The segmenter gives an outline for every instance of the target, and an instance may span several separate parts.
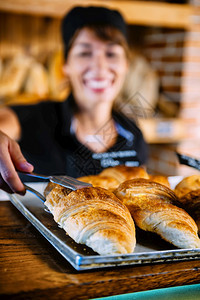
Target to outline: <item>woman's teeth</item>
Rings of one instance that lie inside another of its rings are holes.
[[[87,86],[94,89],[104,89],[110,86],[111,84],[111,82],[107,80],[100,80],[102,81],[98,80],[99,81],[95,80],[91,80],[87,82]]]

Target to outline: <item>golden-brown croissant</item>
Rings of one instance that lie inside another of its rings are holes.
[[[175,194],[180,198],[189,192],[193,191],[194,190],[200,189],[200,175],[192,175],[187,177],[186,177],[177,184],[174,190]]]
[[[89,176],[85,176],[77,178],[79,180],[84,182],[89,183],[93,185],[93,187],[101,187],[109,190],[112,191],[118,187],[120,183],[115,178],[108,176],[90,175]]]
[[[114,193],[128,208],[137,226],[146,231],[150,231],[158,234],[167,241],[180,248],[200,248],[200,240],[197,234],[197,225],[187,212],[180,208],[174,205],[177,200],[177,198],[173,191],[161,184],[145,179],[132,179],[134,180],[127,181],[121,184]]]
[[[65,193],[65,195],[69,194],[72,190],[68,188],[64,188],[64,189],[62,192],[63,187],[60,185],[56,183],[49,181],[45,189],[44,190],[44,195],[46,199],[48,195],[55,187],[57,187],[56,192],[56,197],[60,197],[64,195],[62,194]],[[59,200],[56,200],[57,204],[58,203],[57,201]]]
[[[183,208],[190,214],[195,221],[197,225],[198,229],[198,232],[200,232],[200,189],[199,189],[186,193],[183,197],[179,198],[179,202],[181,203]]]
[[[101,255],[124,254],[133,252],[135,245],[135,226],[129,211],[114,194],[102,188],[96,188],[92,187],[79,189],[75,191],[71,191],[60,186],[56,186],[47,196],[45,204],[52,213],[56,222],[65,230],[68,235],[78,243],[85,244]]]
[[[164,185],[168,187],[169,188],[170,188],[170,184],[168,180],[167,176],[159,175],[155,175],[149,174],[149,179],[152,181],[154,181]]]
[[[119,166],[111,167],[107,168],[102,171],[99,175],[100,176],[107,176],[115,178],[119,183],[121,183],[127,180],[133,179],[136,178],[146,178],[148,179],[149,177],[147,173],[143,167],[130,167],[123,165],[117,165]]]

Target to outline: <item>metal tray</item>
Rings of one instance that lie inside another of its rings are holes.
[[[172,261],[195,259],[200,258],[200,249],[178,249],[172,246],[168,243],[164,241],[156,235],[139,230],[137,230],[136,235],[137,242],[134,253],[123,255],[100,256],[87,246],[75,243],[65,232],[64,230],[58,227],[57,223],[53,220],[53,216],[49,212],[45,211],[43,203],[32,193],[27,192],[25,196],[14,195],[10,195],[10,200],[16,207],[58,251],[76,270],[84,270],[111,267],[116,267],[128,265],[132,265],[150,263],[162,263]],[[31,183],[27,184],[40,192],[44,191],[45,183]]]

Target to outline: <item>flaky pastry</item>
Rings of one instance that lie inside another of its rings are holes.
[[[190,175],[192,176],[185,177],[182,181],[177,184],[174,190],[175,194],[180,198],[189,192],[199,189],[200,189],[200,175]]]
[[[52,213],[56,222],[65,230],[68,235],[78,243],[85,244],[101,255],[124,254],[133,252],[135,245],[135,226],[129,211],[113,193],[105,189],[96,187],[83,188],[75,191],[70,191],[60,186],[56,186],[47,196],[45,204]]]
[[[149,174],[149,178],[150,180],[164,185],[168,187],[169,188],[170,188],[170,184],[167,177],[162,175],[153,175]]]
[[[93,187],[101,187],[109,190],[112,191],[118,187],[119,186],[119,182],[115,178],[108,176],[90,175],[89,176],[85,176],[77,178],[79,180],[84,182],[89,183],[93,185]]]
[[[200,240],[197,234],[197,226],[195,222],[186,211],[173,204],[178,203],[178,199],[172,190],[161,184],[145,179],[133,179],[123,183],[116,189],[115,194],[128,208],[137,226],[146,231],[150,231],[158,234],[167,241],[180,248],[200,248]]]
[[[118,166],[107,168],[102,171],[99,175],[100,176],[107,176],[115,178],[119,183],[125,182],[124,181],[136,178],[146,178],[148,179],[149,177],[147,173],[143,167],[131,167],[123,165],[118,165]]]
[[[200,189],[196,189],[198,190],[194,190],[190,192],[189,192],[180,198],[179,197],[179,202],[181,203],[183,208],[190,214],[195,221],[197,225],[198,229],[198,232],[200,232]]]

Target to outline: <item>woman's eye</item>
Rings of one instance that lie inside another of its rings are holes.
[[[111,57],[116,57],[118,55],[114,52],[107,52],[107,57],[113,58]]]
[[[83,57],[87,57],[91,56],[91,52],[87,51],[89,52],[83,51],[85,52],[81,52],[80,51],[79,56]]]

